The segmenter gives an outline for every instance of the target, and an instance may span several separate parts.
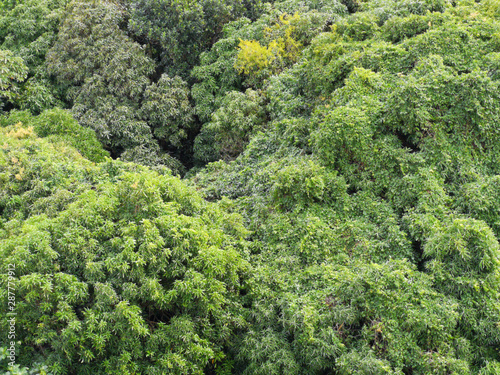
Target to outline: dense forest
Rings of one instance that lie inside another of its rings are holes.
[[[0,372],[13,375],[30,374],[337,375],[500,375],[500,0],[0,0],[0,333]]]

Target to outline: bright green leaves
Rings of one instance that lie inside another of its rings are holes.
[[[29,199],[24,191],[30,193],[31,208],[61,189],[70,189],[71,199],[49,217],[41,216],[2,222],[0,254],[5,261],[15,263],[20,285],[16,290],[20,304],[17,310],[19,320],[26,328],[20,337],[27,346],[47,345],[46,360],[52,371],[66,371],[78,362],[85,371],[113,373],[142,372],[150,367],[167,371],[174,368],[177,374],[201,373],[213,358],[222,358],[220,353],[231,337],[234,329],[243,325],[238,297],[242,278],[246,277],[249,267],[245,258],[245,232],[241,226],[241,220],[220,207],[206,202],[178,179],[167,174],[162,175],[134,165],[110,163],[94,166],[74,154],[68,158],[42,140],[31,138],[19,140],[2,135],[2,176],[6,181],[1,196],[12,199],[13,195],[6,190],[15,178],[8,169],[11,163],[23,165],[33,184],[40,183],[38,178],[45,177],[53,188],[39,192],[28,186],[16,190],[21,202]],[[48,149],[64,163],[52,163],[51,179],[37,171],[43,164]],[[9,210],[2,204],[3,218],[10,220]],[[22,154],[26,146],[32,151],[29,158]],[[79,183],[76,189],[71,185],[75,182]]]
[[[259,41],[253,40],[241,40],[238,46],[239,50],[235,66],[239,73],[257,77],[262,76],[266,76],[267,72],[275,73],[283,69],[283,67],[295,62],[298,58],[302,47],[301,43],[293,38],[296,27],[293,25],[300,20],[300,15],[298,13],[291,15],[283,14],[279,16],[279,20],[275,25],[268,27],[264,30],[265,39],[269,40],[267,47],[261,45]]]
[[[172,318],[170,324],[159,323],[158,327],[151,336],[146,346],[147,354],[153,364],[148,366],[147,370],[153,373],[158,370],[167,373],[179,375],[188,374],[204,375],[203,369],[207,363],[213,363],[214,357],[220,357],[221,355],[210,347],[210,343],[201,337],[196,332],[196,324],[186,315]]]
[[[272,188],[272,193],[273,201],[280,207],[284,209],[289,209],[295,206],[307,206],[315,202],[330,202],[339,198],[343,198],[347,187],[344,180],[335,176],[335,174],[328,173],[321,167],[310,160],[300,160],[296,165],[292,165],[279,170],[274,178],[275,182]]]
[[[480,221],[469,219],[459,219],[457,218],[443,228],[434,232],[427,241],[424,247],[424,255],[436,260],[436,264],[429,264],[430,269],[436,267],[440,268],[439,264],[446,269],[446,275],[452,279],[470,275],[476,277],[483,275],[494,274],[500,270],[500,250],[498,242],[490,228]]]
[[[499,205],[500,193],[498,190],[500,186],[500,175],[488,176],[479,177],[473,181],[462,186],[456,203],[457,209],[467,214],[484,221],[493,229],[497,238],[500,238],[500,214],[497,209]]]
[[[15,127],[0,130],[3,141],[3,147],[0,154],[0,170],[2,185],[2,190],[0,194],[0,206],[2,210],[2,216],[7,220],[15,218],[22,219],[30,215],[45,213],[51,216],[55,215],[72,201],[74,192],[88,189],[90,184],[98,177],[96,171],[87,168],[93,163],[86,160],[75,150],[62,142],[51,143],[36,139],[32,128]],[[32,153],[37,153],[38,157],[33,161]]]
[[[93,130],[83,127],[77,123],[69,111],[58,108],[53,108],[55,109],[47,110],[38,116],[33,116],[27,111],[11,111],[8,116],[0,120],[0,126],[18,125],[25,127],[32,127],[36,134],[40,137],[48,138],[52,143],[64,142],[76,148],[83,156],[92,161],[97,162],[103,161],[108,154],[102,147]]]
[[[224,37],[215,43],[209,51],[201,54],[199,66],[194,67],[191,74],[197,81],[192,87],[192,94],[196,104],[196,112],[202,122],[210,122],[212,113],[216,111],[227,93],[234,90],[243,91],[249,87],[256,89],[262,89],[268,86],[268,80],[279,79],[279,76],[271,76],[275,73],[286,74],[288,68],[300,59],[303,46],[309,45],[312,39],[323,30],[325,22],[331,17],[336,17],[337,13],[343,13],[346,9],[340,4],[309,3],[306,7],[302,8],[303,4],[298,4],[281,2],[276,5],[277,9],[271,8],[252,24],[248,19],[242,18],[226,25],[224,29]],[[322,10],[296,14],[297,5],[305,12],[309,8]],[[272,110],[271,115],[276,118],[283,114],[280,110]],[[288,14],[280,9],[294,8]],[[287,99],[294,100],[294,96],[290,95]],[[292,89],[298,88],[296,84],[292,84]],[[239,75],[238,69],[244,74]],[[267,54],[264,59],[262,53]]]
[[[500,342],[500,330],[498,323],[500,316],[500,308],[498,290],[500,283],[500,253],[498,241],[489,227],[483,222],[476,220],[464,218],[454,218],[436,226],[424,245],[424,254],[429,260],[425,266],[435,279],[436,289],[461,301],[458,309],[461,313],[461,319],[458,328],[463,335],[474,343],[475,349],[471,354],[475,361],[481,361],[484,356],[495,356],[489,345],[498,346]]]
[[[241,40],[238,46],[239,51],[235,68],[241,73],[250,74],[255,71],[257,72],[268,67],[276,58],[275,53],[278,53],[279,51],[276,45],[270,45],[269,47],[261,46],[258,41],[247,41]],[[274,48],[278,51],[273,51]]]

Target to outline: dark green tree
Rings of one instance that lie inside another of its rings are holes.
[[[220,38],[224,24],[244,16],[254,18],[261,12],[262,4],[260,0],[189,0],[185,1],[171,0],[133,0],[130,5],[130,13],[129,28],[133,34],[152,45],[166,72],[172,76],[179,74],[187,79],[190,68],[198,63],[200,54],[208,49]]]
[[[55,75],[61,85],[66,85],[66,98],[70,101],[75,118],[81,125],[93,129],[112,155],[150,165],[163,164],[179,171],[182,167],[179,161],[161,149],[159,140],[170,146],[180,146],[191,123],[190,110],[185,87],[181,80],[164,77],[157,83],[153,83],[150,78],[155,70],[154,61],[148,57],[143,47],[128,37],[120,27],[125,20],[126,9],[118,4],[103,2],[73,2],[67,9],[67,13],[54,47],[49,51],[47,59],[50,72]],[[173,84],[178,87],[178,94],[162,95],[171,89]],[[166,110],[172,111],[167,115]]]
[[[0,110],[4,107],[7,102],[12,102],[18,98],[19,92],[19,84],[23,82],[27,77],[28,69],[24,63],[23,59],[14,55],[10,50],[0,50]]]
[[[0,48],[11,50],[17,56],[21,57],[29,69],[28,78],[23,84],[15,103],[20,109],[28,109],[36,114],[55,105],[60,104],[58,99],[59,95],[58,89],[50,79],[45,66],[45,57],[47,52],[56,40],[59,24],[68,0],[31,0],[27,1],[17,2],[0,14]]]

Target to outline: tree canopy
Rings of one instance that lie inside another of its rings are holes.
[[[9,364],[7,337],[0,338],[0,369],[15,374],[39,374],[376,375],[500,375],[500,2],[496,0],[274,0],[182,0],[0,1],[0,256],[4,264],[15,264],[15,273],[0,272],[2,302],[9,300],[8,283],[15,285],[16,365]],[[9,304],[0,304],[0,327],[7,333]]]

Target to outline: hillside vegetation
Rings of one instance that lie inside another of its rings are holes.
[[[16,311],[16,363],[10,363],[8,335],[0,336],[0,370],[10,374],[341,375],[500,375],[500,1],[403,0],[24,0],[0,0],[0,256],[4,265],[0,276],[0,331],[9,332],[8,312]],[[15,311],[9,308],[8,284],[15,285]],[[16,265],[9,277],[8,264]]]

